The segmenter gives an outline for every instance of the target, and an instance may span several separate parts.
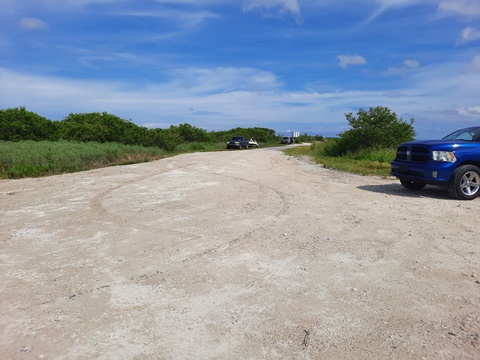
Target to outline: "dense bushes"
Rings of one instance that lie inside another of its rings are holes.
[[[273,129],[257,127],[249,128],[236,128],[225,131],[209,132],[186,123],[166,128],[149,129],[135,124],[131,121],[122,119],[112,114],[95,112],[91,113],[70,114],[61,121],[52,121],[28,111],[23,107],[11,109],[0,110],[0,140],[17,142],[26,140],[43,141],[52,141],[61,140],[83,142],[116,143],[149,147],[155,147],[168,151],[173,151],[180,147],[187,148],[205,148],[199,143],[208,144],[217,144],[224,143],[230,138],[238,135],[254,139],[263,144],[278,144],[280,140]],[[386,107],[369,108],[369,112],[361,108],[356,116],[351,113],[345,115],[352,128],[339,134],[339,138],[330,140],[324,147],[324,153],[328,156],[341,156],[355,153],[365,150],[396,147],[400,143],[414,138],[413,119],[408,123],[404,121]],[[297,138],[297,142],[311,142],[324,140],[321,135],[313,136],[305,134]]]
[[[99,113],[91,113],[71,114],[62,121],[58,123],[57,135],[59,139],[66,140],[83,142],[94,141],[102,143],[107,142],[115,142],[128,145],[141,145],[146,146],[150,145],[147,137],[148,128],[140,127],[130,121],[125,120],[105,112]]]
[[[111,114],[94,112],[90,113],[71,114],[60,121],[52,121],[28,111],[23,107],[10,109],[0,110],[0,140],[16,142],[25,140],[48,141],[63,140],[67,141],[109,143],[113,142],[128,145],[150,146],[160,148],[169,151],[173,151],[183,144],[198,144],[190,148],[199,147],[198,143],[223,143],[233,136],[240,135],[265,143],[279,142],[274,130],[265,128],[237,128],[227,131],[209,132],[186,123],[164,129],[159,128],[149,129],[135,124],[129,120],[125,120]]]
[[[0,110],[0,140],[7,141],[15,141],[32,140],[36,141],[45,140],[51,140],[55,138],[56,128],[55,123],[32,112],[27,111],[24,106],[19,108],[12,108],[4,110]]]
[[[294,140],[296,140],[296,142],[301,142],[299,143],[306,142],[311,143],[321,141],[325,140],[324,139],[324,137],[320,135],[314,135],[314,136],[306,134],[302,134]]]
[[[367,111],[363,109],[359,110],[356,117],[351,112],[345,115],[351,127],[352,128],[339,134],[339,138],[328,142],[323,149],[325,155],[330,156],[343,156],[349,154],[354,154],[365,150],[369,150],[387,148],[394,148],[399,144],[414,139],[415,135],[415,131],[413,127],[414,119],[411,119],[408,123],[398,118],[396,114],[386,107],[371,108]]]
[[[266,128],[255,127],[251,128],[240,128],[238,127],[230,130],[214,132],[209,133],[210,140],[214,142],[225,142],[229,139],[234,136],[243,136],[248,139],[252,138],[262,143],[278,143],[280,138],[276,135],[274,130]]]

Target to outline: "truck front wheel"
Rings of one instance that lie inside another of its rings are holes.
[[[457,168],[453,173],[449,182],[448,186],[448,190],[450,195],[458,199],[465,200],[472,200],[476,198],[479,194],[480,184],[480,170],[477,166],[471,165],[462,165]]]
[[[401,184],[406,188],[410,190],[418,190],[422,189],[427,185],[424,183],[418,183],[411,181],[404,180],[400,180]]]

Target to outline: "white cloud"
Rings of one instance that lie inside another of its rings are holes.
[[[392,8],[399,8],[424,4],[433,6],[437,4],[437,10],[448,15],[453,15],[465,17],[476,17],[480,16],[480,0],[363,0],[334,0],[327,3],[332,4],[337,2],[341,2],[346,5],[362,7],[368,9],[368,5],[373,5],[375,9],[365,22],[368,23]]]
[[[470,71],[477,73],[477,72],[480,73],[480,55],[473,57],[471,64],[469,68]]]
[[[418,3],[418,1],[412,0],[372,0],[374,1],[369,1],[379,5],[371,16],[367,19],[367,23],[373,20],[392,7],[398,7],[409,6],[409,5]]]
[[[344,55],[340,55],[336,57],[339,59],[339,66],[345,69],[351,65],[363,65],[367,63],[365,58],[363,56],[357,55],[350,55],[346,54]]]
[[[296,124],[300,121],[312,131],[325,135],[334,135],[346,129],[347,125],[344,114],[377,105],[387,106],[401,116],[416,118],[415,126],[421,137],[431,135],[432,122],[439,126],[438,135],[443,135],[457,127],[470,125],[479,118],[474,116],[479,109],[478,90],[480,75],[476,73],[461,72],[462,63],[447,63],[442,65],[419,67],[418,71],[410,73],[404,87],[398,88],[386,87],[377,91],[333,91],[320,93],[309,91],[289,91],[283,90],[274,73],[251,68],[194,68],[178,69],[171,74],[172,80],[168,82],[144,84],[124,82],[84,80],[69,80],[48,76],[31,75],[0,68],[0,96],[3,107],[16,107],[25,105],[29,110],[51,119],[62,119],[70,113],[106,111],[126,119],[131,119],[137,124],[177,124],[186,122],[207,130],[231,129],[237,126],[263,126],[275,129],[291,128],[302,131]],[[474,60],[480,68],[480,56]]]
[[[245,0],[243,4],[243,8],[244,12],[249,12],[257,8],[260,9],[266,9],[274,12],[272,13],[264,15],[268,16],[279,16],[285,13],[290,13],[298,24],[302,24],[303,20],[300,7],[298,0]]]
[[[109,62],[112,63],[123,63],[134,62],[139,65],[141,62],[139,58],[134,55],[126,53],[122,53],[114,52],[106,54],[100,53],[96,54],[87,50],[87,51],[80,49],[71,49],[69,50],[81,55],[78,59],[79,63],[88,68],[98,70],[101,68],[96,64]]]
[[[184,26],[188,27],[192,27],[196,26],[205,20],[209,18],[214,18],[219,16],[208,11],[190,12],[181,11],[173,10],[156,10],[154,11],[135,11],[121,12],[115,13],[118,15],[136,17],[150,17],[161,18],[165,19],[172,20],[179,22]]]
[[[265,71],[246,68],[222,68],[206,69],[196,68],[178,69],[171,73],[173,80],[164,83],[143,85],[106,81],[82,80],[68,80],[59,78],[18,73],[0,68],[0,98],[2,98],[2,106],[13,107],[25,105],[47,114],[43,115],[52,118],[48,113],[54,111],[58,114],[52,119],[58,119],[72,112],[107,111],[129,118],[135,116],[137,120],[161,118],[177,118],[190,115],[189,107],[218,114],[233,114],[242,116],[246,113],[257,113],[255,106],[259,105],[259,111],[263,111],[271,105],[270,103],[260,105],[251,98],[265,99],[264,94],[276,91],[280,85],[273,74]],[[220,115],[225,120],[226,115]]]
[[[475,117],[480,118],[480,106],[476,106],[474,107],[460,108],[459,110],[459,114],[467,116]]]
[[[480,31],[475,28],[471,27],[468,27],[464,29],[462,33],[462,42],[466,43],[478,40],[480,39]]]
[[[420,63],[415,59],[408,59],[403,62],[404,65],[400,67],[389,67],[386,72],[385,75],[399,75],[403,74],[412,69],[420,67]]]
[[[187,89],[195,93],[225,92],[243,90],[258,92],[259,91],[269,91],[277,89],[281,86],[273,73],[266,71],[249,68],[216,68],[212,69],[196,68],[187,68],[185,69],[177,69],[171,74],[176,78],[175,83],[177,87]]]
[[[420,66],[420,64],[417,60],[413,59],[409,59],[404,61],[405,66],[409,68],[416,68]]]
[[[471,16],[475,17],[480,16],[480,0],[447,0],[439,2],[438,9],[444,11],[464,16]]]
[[[22,17],[18,23],[20,27],[27,29],[35,29],[33,30],[39,29],[41,30],[48,29],[48,23],[40,19],[36,18],[24,17],[23,19]]]

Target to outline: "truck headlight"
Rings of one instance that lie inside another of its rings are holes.
[[[441,151],[434,151],[433,150],[432,155],[434,161],[448,162],[452,162],[452,163],[457,161],[457,159],[453,152]]]

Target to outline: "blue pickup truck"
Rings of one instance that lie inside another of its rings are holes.
[[[428,184],[446,187],[452,197],[464,200],[472,200],[480,195],[480,127],[472,127],[458,130],[440,140],[434,140],[422,141],[418,140],[400,144],[397,149],[396,157],[391,163],[391,174],[399,179],[402,185],[409,190],[418,190],[423,188]]]

